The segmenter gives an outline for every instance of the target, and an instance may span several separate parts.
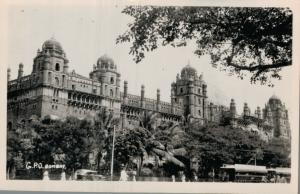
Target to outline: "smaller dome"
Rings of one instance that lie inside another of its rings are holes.
[[[114,63],[113,59],[108,56],[106,54],[102,56],[97,60],[97,68],[100,69],[109,69],[116,70],[116,65]]]
[[[281,105],[282,103],[278,96],[276,96],[275,94],[271,96],[269,100],[269,104],[274,104]]]
[[[274,94],[273,94],[270,99],[271,100],[280,100],[279,97]]]
[[[52,38],[48,40],[47,40],[43,43],[42,47],[43,51],[45,49],[52,49],[57,50],[63,52],[63,49],[60,43],[53,38]]]
[[[181,77],[185,77],[183,76],[188,75],[188,77],[197,77],[197,73],[196,69],[192,67],[189,65],[185,66],[181,71]]]

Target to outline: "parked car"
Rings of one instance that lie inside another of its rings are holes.
[[[87,181],[85,180],[92,181],[105,180],[105,177],[102,175],[98,174],[98,172],[96,171],[91,170],[87,169],[80,169],[75,171],[75,180],[80,180]]]

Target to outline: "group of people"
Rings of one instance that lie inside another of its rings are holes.
[[[120,173],[120,177],[119,181],[129,181],[129,176],[126,170],[124,169],[126,168],[122,169]],[[132,174],[132,181],[136,181],[136,171],[132,171],[131,176]]]
[[[268,176],[267,178],[267,176],[263,176],[262,178],[262,182],[265,183],[288,183],[287,179],[283,176],[281,175],[277,175],[273,174],[272,176]]]

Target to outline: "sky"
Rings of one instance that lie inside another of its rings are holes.
[[[282,80],[278,81],[274,81],[275,86],[271,87],[251,84],[249,79],[241,80],[234,76],[229,76],[226,72],[222,72],[212,67],[208,56],[198,57],[192,53],[196,45],[192,42],[186,47],[177,48],[167,47],[161,47],[153,52],[146,53],[146,58],[141,62],[137,64],[133,61],[133,56],[129,55],[130,44],[116,44],[116,37],[126,31],[128,23],[132,21],[130,17],[121,13],[123,6],[117,5],[103,5],[99,4],[99,6],[57,6],[53,7],[39,6],[11,6],[8,13],[8,29],[7,64],[11,69],[11,79],[15,79],[17,75],[18,65],[21,61],[24,65],[24,75],[30,74],[32,70],[33,59],[36,55],[37,49],[42,47],[43,42],[53,37],[60,42],[69,60],[69,71],[75,69],[76,72],[87,77],[99,57],[106,54],[112,58],[117,65],[118,70],[121,74],[122,85],[120,90],[123,90],[123,81],[128,80],[129,93],[139,95],[142,83],[145,85],[145,95],[149,98],[156,98],[156,91],[159,87],[161,91],[161,99],[170,103],[170,95],[171,83],[176,80],[176,74],[180,73],[181,69],[189,63],[193,67],[198,71],[198,74],[203,73],[204,79],[208,86],[208,99],[216,104],[221,104],[229,106],[231,97],[235,99],[238,111],[241,112],[245,101],[253,112],[257,106],[263,107],[270,97],[274,94],[278,96],[286,105],[290,111],[292,107],[292,96],[296,94],[291,89],[296,82],[292,75],[295,70],[295,66],[286,67],[282,71]]]

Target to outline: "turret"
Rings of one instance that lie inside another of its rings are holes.
[[[180,79],[179,73],[178,75],[177,73],[176,80],[177,81],[181,80]]]
[[[157,99],[156,104],[157,102],[156,107],[157,105],[157,111],[160,111],[161,110],[160,97],[160,89],[157,89]]]
[[[231,117],[235,117],[236,113],[236,105],[234,99],[231,99],[230,106],[230,115]]]
[[[18,75],[18,79],[21,79],[19,78],[23,77],[23,71],[24,73],[23,68],[25,66],[21,63],[19,65]]]
[[[207,94],[207,85],[204,83],[202,87],[203,93],[203,94],[206,98]]]
[[[250,116],[250,110],[247,103],[244,103],[244,108],[243,112],[244,116]]]
[[[68,67],[69,69],[68,63],[67,61],[63,66],[63,73],[68,73]]]
[[[123,97],[123,101],[126,105],[128,102],[128,82],[126,81],[124,81],[124,90]]]
[[[174,108],[175,104],[175,93],[173,85],[172,84],[171,95],[171,105],[172,113],[175,113],[175,106]]]
[[[258,106],[255,112],[256,117],[260,119],[262,118],[261,111],[260,107]]]
[[[7,81],[10,81],[11,75],[11,69],[9,67],[7,70]]]
[[[141,87],[141,107],[144,108],[145,108],[145,87],[143,84]]]
[[[189,106],[189,113],[190,115],[194,115],[195,114],[194,111],[195,109],[194,104],[194,102],[195,104],[194,99],[195,101],[193,92],[194,88],[194,85],[192,81],[190,81],[188,85],[188,89],[189,101],[188,100]]]
[[[202,81],[203,79],[203,74],[201,73],[199,77],[199,80]]]

